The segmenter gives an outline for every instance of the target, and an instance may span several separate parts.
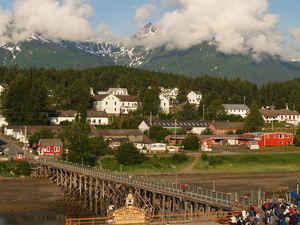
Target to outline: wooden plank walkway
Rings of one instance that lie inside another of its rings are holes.
[[[198,190],[194,192],[188,191],[184,192],[179,188],[171,184],[167,184],[163,183],[144,177],[138,177],[124,173],[114,172],[98,168],[94,168],[68,162],[50,159],[41,158],[37,161],[41,164],[49,167],[63,169],[83,175],[101,179],[117,183],[128,185],[133,187],[145,189],[145,190],[182,199],[194,201],[198,202],[218,208],[229,210],[240,210],[245,207],[249,206],[249,199],[242,199],[232,195],[232,193],[228,193],[220,192],[209,190]]]

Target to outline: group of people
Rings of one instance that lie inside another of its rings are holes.
[[[282,201],[276,202],[264,202],[259,210],[257,206],[250,206],[249,211],[243,210],[239,215],[233,215],[230,219],[230,225],[247,225],[266,224],[277,225],[275,224],[282,225],[297,225],[300,220],[299,209],[296,205]]]

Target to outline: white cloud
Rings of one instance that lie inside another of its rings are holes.
[[[34,33],[40,33],[51,39],[61,39],[75,41],[84,40],[92,36],[94,31],[90,25],[89,20],[93,13],[92,7],[84,2],[83,0],[38,0],[17,0],[13,3],[13,7],[11,15],[7,12],[0,11],[0,38],[3,40],[10,38],[11,41],[21,41],[29,37]],[[6,32],[9,31],[9,36]]]
[[[157,47],[162,45],[166,45],[170,48],[176,48],[181,49],[188,48],[194,45],[213,40],[217,43],[218,50],[227,53],[247,53],[251,50],[257,54],[265,53],[269,53],[273,55],[280,54],[282,50],[282,45],[284,41],[284,33],[275,30],[280,20],[279,16],[267,12],[269,5],[267,0],[181,0],[162,0],[165,5],[172,4],[177,4],[177,8],[165,13],[156,25],[159,31],[156,36],[152,36],[140,43],[148,47]]]
[[[137,8],[135,12],[135,20],[141,25],[148,21],[147,20],[156,15],[158,10],[155,4],[150,3],[148,4],[142,5],[142,6]]]

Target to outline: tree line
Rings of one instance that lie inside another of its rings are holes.
[[[158,112],[158,87],[178,87],[180,91],[178,98],[180,104],[186,100],[184,96],[191,90],[200,90],[205,97],[196,113],[199,118],[203,118],[203,111],[206,120],[214,117],[218,114],[222,120],[223,113],[217,113],[223,109],[220,107],[221,103],[231,103],[240,104],[245,103],[250,106],[255,101],[259,107],[274,105],[277,109],[285,108],[287,103],[290,109],[294,109],[300,111],[300,79],[283,82],[272,82],[259,86],[251,82],[235,79],[218,78],[209,76],[195,77],[190,77],[168,73],[163,73],[131,68],[119,66],[108,66],[82,70],[64,69],[22,69],[15,67],[12,68],[0,67],[0,82],[8,84],[9,88],[2,98],[3,113],[6,115],[11,124],[44,124],[48,123],[45,111],[54,110],[67,110],[71,109],[76,111],[83,112],[92,107],[92,100],[89,94],[89,88],[93,87],[95,91],[106,90],[110,87],[127,87],[130,95],[138,95],[143,107],[141,114],[148,115],[150,111]],[[179,117],[188,119],[188,118],[196,115],[189,105],[185,108]],[[161,115],[163,119],[169,116]],[[128,126],[124,123],[124,127]]]

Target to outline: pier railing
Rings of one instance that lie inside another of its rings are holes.
[[[230,209],[239,209],[248,207],[252,204],[253,205],[259,205],[259,199],[254,200],[248,197],[241,196],[237,193],[228,193],[222,192],[206,189],[199,187],[192,186],[184,191],[180,186],[180,184],[164,183],[157,180],[151,179],[147,177],[140,176],[136,176],[123,172],[116,172],[104,169],[96,168],[83,165],[77,163],[73,163],[65,161],[56,160],[44,157],[40,157],[37,161],[42,164],[45,165],[68,170],[84,175],[90,176],[96,178],[107,180],[132,186],[154,191],[158,193],[163,193],[168,195],[173,196],[183,197],[188,199],[200,201],[205,203],[209,203],[214,206],[219,207]]]

